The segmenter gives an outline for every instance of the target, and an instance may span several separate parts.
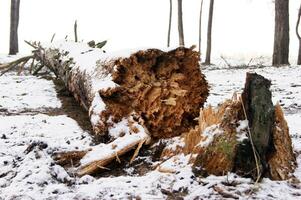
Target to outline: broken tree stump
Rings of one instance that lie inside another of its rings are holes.
[[[234,172],[244,177],[250,177],[255,180],[259,180],[263,177],[268,177],[274,180],[285,180],[291,178],[293,172],[296,167],[296,159],[293,151],[288,129],[283,113],[279,105],[273,106],[271,97],[270,86],[270,81],[257,74],[248,73],[244,90],[241,98],[227,101],[218,107],[216,111],[212,111],[212,108],[204,109],[203,114],[210,113],[210,118],[203,117],[200,121],[198,129],[202,131],[200,136],[196,137],[195,134],[196,130],[190,133],[190,137],[199,138],[199,142],[194,149],[194,154],[196,148],[198,154],[196,158],[192,160],[194,163],[194,171],[200,175],[212,174],[219,175],[224,175],[228,172]],[[218,123],[212,125],[211,120]],[[191,141],[187,138],[186,141]]]
[[[237,154],[236,165],[236,170],[250,173],[252,177],[260,176],[268,170],[266,154],[273,149],[272,136],[273,128],[275,120],[274,109],[271,93],[269,89],[271,84],[271,82],[263,77],[255,73],[247,73],[246,77],[246,81],[244,90],[242,94],[242,99],[244,107],[245,116],[248,121],[248,125],[250,129],[250,143],[243,143],[239,150]],[[254,171],[254,165],[258,169]],[[255,154],[258,160],[255,160]],[[250,149],[255,149],[251,151]],[[254,156],[254,151],[256,151]]]

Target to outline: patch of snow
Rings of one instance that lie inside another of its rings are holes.
[[[183,148],[185,146],[185,142],[183,137],[178,136],[176,137],[175,137],[167,139],[162,139],[161,141],[165,143],[166,143],[166,148],[170,149],[172,151],[176,151],[178,147],[179,148]]]
[[[116,154],[117,152],[122,150],[134,143],[138,143],[143,140],[145,140],[149,137],[146,130],[138,123],[133,121],[130,116],[130,118],[129,119],[125,119],[125,121],[121,123],[116,124],[114,131],[115,130],[120,130],[124,128],[124,124],[133,123],[132,126],[137,128],[137,132],[131,131],[130,130],[127,132],[121,137],[116,138],[114,141],[108,144],[101,143],[91,148],[93,149],[87,153],[80,161],[81,165],[85,165],[97,160],[109,158],[111,156]],[[120,127],[117,126],[119,125]]]
[[[66,150],[87,149],[92,141],[90,135],[82,130],[77,124],[74,120],[64,115],[54,116],[50,116],[42,114],[38,114],[32,116],[28,115],[8,116],[0,116],[0,136],[6,135],[4,140],[0,140],[1,145],[6,146],[7,143],[13,146],[9,149],[1,149],[5,152],[13,151],[14,148],[21,149],[25,150],[29,144],[35,141],[38,142],[43,142],[49,145],[47,149],[51,150],[60,149],[61,151]]]
[[[239,125],[236,129],[236,130],[237,135],[236,133],[237,140],[238,142],[242,142],[244,140],[248,139],[248,120],[242,120],[238,122],[239,124]]]
[[[30,110],[40,110],[54,108],[61,108],[61,102],[57,97],[53,82],[45,79],[39,78],[35,76],[19,76],[8,74],[6,74],[0,78],[0,110],[6,110],[10,112],[14,112],[18,111],[18,112]]]
[[[96,125],[101,122],[100,117],[101,113],[106,110],[106,106],[99,94],[100,93],[95,93],[93,100],[89,109],[89,113],[91,124],[95,126]]]
[[[127,135],[130,134],[131,131],[129,126],[128,121],[125,117],[124,119],[123,119],[119,122],[114,124],[113,127],[109,128],[108,133],[109,131],[109,136],[113,138],[117,138],[121,136],[123,133],[123,135]]]
[[[202,136],[203,139],[199,142],[197,146],[203,147],[207,147],[208,145],[212,143],[215,137],[215,136],[219,136],[219,135],[223,134],[223,130],[220,129],[219,125],[213,125],[208,127],[203,131]]]

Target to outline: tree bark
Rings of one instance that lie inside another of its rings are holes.
[[[179,46],[185,46],[184,37],[183,19],[182,4],[182,0],[178,0],[178,24],[179,40]]]
[[[171,30],[172,16],[172,0],[170,0],[169,16],[169,20],[168,31],[167,43],[167,47],[171,46],[170,45],[170,40]]]
[[[299,10],[298,15],[298,19],[296,25],[296,34],[299,41],[299,47],[298,56],[297,65],[301,65],[301,37],[299,33],[299,27],[301,15],[301,4]]]
[[[273,66],[288,65],[289,63],[289,40],[290,42],[289,35],[289,0],[275,0],[275,26],[274,41],[273,62],[272,61]]]
[[[211,63],[211,53],[212,37],[212,26],[213,18],[214,4],[214,0],[210,0],[209,15],[208,22],[207,39],[207,47],[205,63],[206,65],[210,65]]]
[[[201,0],[200,14],[199,19],[199,48],[200,58],[201,56],[201,42],[202,36],[201,38],[202,32],[202,16],[203,4],[203,0]]]
[[[19,18],[19,14],[20,0],[11,0],[11,8],[10,25],[10,44],[9,53],[10,55],[14,55],[18,53],[19,50],[18,45],[18,30]]]

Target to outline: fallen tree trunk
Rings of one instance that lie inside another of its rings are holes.
[[[188,130],[195,125],[194,118],[198,117],[199,113],[199,108],[203,106],[208,95],[208,85],[203,74],[201,73],[198,61],[198,53],[189,48],[180,48],[167,52],[156,49],[141,50],[136,52],[118,55],[110,56],[98,49],[93,49],[87,46],[83,47],[73,43],[63,43],[46,47],[41,47],[35,52],[35,56],[38,60],[49,68],[64,82],[66,86],[85,109],[88,110],[94,130],[96,134],[106,134],[110,126],[123,118],[134,112],[143,118],[151,136],[157,138],[176,136]]]
[[[78,170],[79,175],[90,174],[103,167],[119,156],[138,146],[138,151],[142,144],[153,138],[163,138],[177,136],[197,125],[194,120],[199,114],[199,108],[203,106],[208,95],[208,84],[200,70],[197,52],[187,48],[179,48],[166,52],[156,49],[150,49],[114,55],[109,55],[98,49],[91,48],[86,45],[75,43],[65,42],[57,44],[53,43],[49,46],[33,45],[36,49],[33,56],[43,65],[50,69],[61,80],[76,99],[89,113],[90,118],[95,134],[103,136],[109,136],[110,143],[93,146],[91,151],[84,150],[77,153],[71,152],[71,154],[65,153],[60,156],[59,162],[65,162],[69,159],[76,158],[80,163]]]

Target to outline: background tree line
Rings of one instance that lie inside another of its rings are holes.
[[[289,64],[289,44],[290,40],[289,31],[290,31],[289,24],[289,0],[274,0],[275,8],[275,20],[274,39],[273,58],[272,63],[274,66],[285,65]],[[19,51],[18,46],[18,34],[19,14],[20,0],[11,0],[10,30],[10,41],[9,54],[12,55],[16,54]],[[214,22],[214,0],[206,0],[209,1],[209,10],[207,26],[206,47],[206,51],[205,60],[204,64],[209,65],[211,64],[212,37],[212,29]],[[177,2],[178,27],[179,39],[179,46],[185,46],[185,41],[183,23],[183,0],[176,0]],[[173,0],[169,0],[170,5],[169,12],[168,35],[167,42],[167,46],[170,46],[171,23],[173,10]],[[301,39],[300,35],[298,31],[301,13],[299,12],[296,25],[296,33],[299,41],[298,65],[301,65]],[[201,33],[202,29],[202,16],[203,4],[204,0],[199,0],[201,1],[199,25],[199,39],[198,37],[199,45],[199,50],[201,49],[202,37]],[[300,8],[301,11],[301,5]]]

